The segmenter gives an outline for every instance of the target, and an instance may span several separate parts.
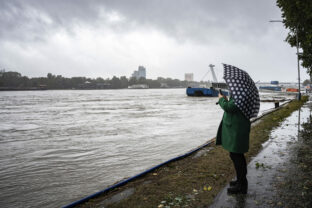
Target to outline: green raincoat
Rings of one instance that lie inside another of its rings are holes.
[[[224,98],[219,98],[219,104],[224,111],[223,118],[219,126],[216,139],[216,145],[222,145],[224,149],[230,152],[239,153],[243,153],[248,152],[249,146],[249,136],[251,123],[243,114],[240,110],[235,104],[233,99],[231,97],[229,101]]]

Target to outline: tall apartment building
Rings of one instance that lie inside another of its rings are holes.
[[[194,81],[194,74],[192,73],[185,73],[185,80],[190,82]]]
[[[132,77],[134,77],[138,79],[142,77],[145,78],[146,78],[146,70],[144,66],[140,66],[139,65],[138,70],[134,71],[131,76]]]

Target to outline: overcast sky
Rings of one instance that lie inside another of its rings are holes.
[[[281,23],[269,23],[269,19],[281,19],[281,13],[274,0],[130,0],[0,0],[0,68],[4,68],[8,71],[16,71],[30,77],[46,76],[49,72],[67,77],[79,76],[111,78],[113,76],[128,76],[141,65],[145,66],[147,70],[147,78],[168,77],[184,80],[184,73],[194,73],[194,79],[200,81],[209,69],[208,64],[214,64],[218,79],[221,79],[223,74],[222,63],[234,65],[247,71],[255,81],[266,81],[275,80],[296,82],[298,77],[297,71],[296,52],[295,48],[291,48],[284,40],[288,32]],[[306,70],[302,68],[301,79],[308,79]],[[203,80],[211,79],[210,73]]]

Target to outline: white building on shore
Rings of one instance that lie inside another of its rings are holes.
[[[190,82],[194,81],[194,74],[192,73],[185,73],[185,80]]]

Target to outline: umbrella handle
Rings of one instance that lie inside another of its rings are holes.
[[[219,94],[223,95],[222,91],[221,90],[220,88],[219,90]]]
[[[219,90],[219,94],[223,95],[222,91],[221,90],[220,88]],[[220,102],[216,102],[216,105],[220,104],[218,103]]]

